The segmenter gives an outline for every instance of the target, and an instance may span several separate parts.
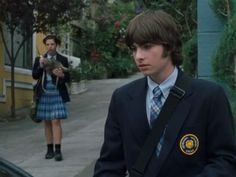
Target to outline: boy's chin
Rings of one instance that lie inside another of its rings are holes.
[[[56,53],[56,51],[48,51],[48,54],[52,56],[54,56]]]

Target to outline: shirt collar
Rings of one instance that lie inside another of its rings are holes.
[[[169,94],[171,87],[175,84],[177,77],[178,73],[178,69],[175,67],[173,72],[160,84],[158,84],[155,82],[148,76],[147,79],[148,86],[151,91],[151,95],[153,98],[153,95],[152,90],[157,86],[159,86],[160,89],[165,99],[166,99]]]
[[[51,55],[50,55],[48,52],[47,55],[47,59],[54,59],[55,61],[56,57],[57,54]]]

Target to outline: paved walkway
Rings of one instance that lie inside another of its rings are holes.
[[[43,124],[36,124],[27,118],[19,121],[11,122],[0,122],[0,156],[12,162],[21,167],[30,173],[35,177],[91,177],[93,172],[94,163],[98,156],[103,140],[103,131],[109,103],[111,95],[115,88],[119,87],[137,78],[142,77],[140,74],[137,74],[125,79],[116,79],[94,80],[87,82],[87,91],[81,94],[71,96],[72,101],[68,104],[69,114],[69,119],[63,121],[63,130],[62,151],[64,160],[60,162],[57,162],[52,159],[50,160],[45,160],[44,157],[46,150],[43,129]]]

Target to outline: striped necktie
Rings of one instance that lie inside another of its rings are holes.
[[[150,116],[150,123],[152,128],[154,122],[158,116],[160,112],[162,105],[162,100],[161,102],[162,94],[162,93],[159,87],[160,86],[158,86],[154,88],[153,91],[153,97],[151,101]]]
[[[152,128],[156,119],[157,119],[160,112],[163,104],[161,100],[162,96],[163,96],[161,91],[159,87],[160,86],[158,86],[153,89],[153,97],[151,101],[150,114],[150,125]],[[159,156],[164,139],[164,135],[163,135],[160,140],[158,144],[156,150],[156,154],[158,158]]]

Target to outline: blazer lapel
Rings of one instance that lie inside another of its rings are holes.
[[[178,107],[170,121],[169,121],[167,130],[165,133],[164,142],[161,154],[158,161],[160,170],[161,166],[165,161],[173,146],[176,141],[176,139],[181,128],[184,122],[184,121],[188,115],[191,105],[192,104],[186,101],[183,101]]]
[[[147,86],[147,82],[146,78],[142,78],[133,88],[134,89],[130,89],[129,93],[130,99],[127,103],[129,107],[128,123],[129,123],[134,136],[136,140],[139,144],[143,144],[150,130],[147,117],[146,108],[146,102]]]
[[[60,62],[61,62],[61,57],[59,53],[57,53],[56,56],[56,60]]]
[[[157,158],[152,158],[151,165],[149,166],[153,166],[155,163],[155,177],[159,172],[160,170],[162,165],[163,165],[171,150],[172,149],[177,137],[180,130],[184,122],[187,117],[191,107],[191,100],[189,99],[192,92],[191,85],[185,94],[184,98],[180,101],[170,119],[168,123],[167,128],[165,132],[164,139],[164,143],[159,157]],[[183,73],[180,73],[180,75],[181,77]]]
[[[168,127],[165,133],[164,139],[164,143],[159,157],[157,159],[156,154],[157,153],[153,153],[153,155],[150,161],[145,174],[145,177],[154,177],[158,176],[159,173],[163,164],[164,164],[173,146],[176,141],[176,139],[185,119],[186,119],[187,116],[191,106],[189,105],[191,104],[184,100],[178,105],[177,109],[171,119],[168,124]]]

